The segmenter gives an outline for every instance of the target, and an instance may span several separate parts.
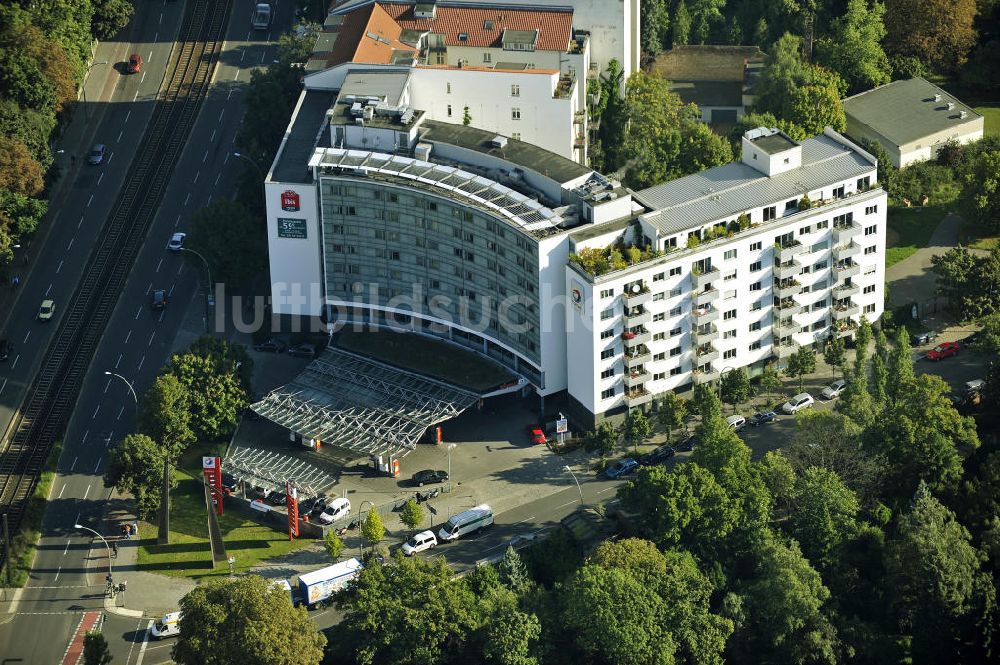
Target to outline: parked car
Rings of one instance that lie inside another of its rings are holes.
[[[271,492],[266,499],[266,502],[274,506],[285,506],[287,503],[287,495],[282,491],[275,490]]]
[[[675,447],[675,452],[688,452],[692,451],[698,445],[700,445],[700,440],[695,436],[690,436]]]
[[[266,501],[267,499],[273,491],[271,488],[263,486],[253,486],[247,493],[249,498]]]
[[[104,160],[107,152],[105,144],[95,144],[88,154],[87,160],[89,165],[100,165]]]
[[[296,357],[309,358],[315,358],[317,351],[315,344],[303,343],[290,347],[287,352],[288,354]]]
[[[919,345],[927,344],[933,341],[937,338],[939,334],[935,331],[929,331],[916,335],[914,339],[916,344]]]
[[[283,341],[275,338],[270,338],[262,343],[253,346],[255,351],[262,352],[281,353],[286,350],[287,346]]]
[[[230,495],[234,494],[238,489],[240,482],[231,474],[223,471],[222,476],[222,489],[225,494]]]
[[[329,500],[326,496],[320,495],[314,501],[310,510],[311,515],[317,516],[324,512],[327,506]]]
[[[626,458],[617,462],[611,466],[605,469],[604,473],[607,478],[612,479],[616,479],[633,472],[639,467],[639,463],[634,458]]]
[[[808,393],[800,393],[782,405],[782,411],[789,415],[794,414],[803,409],[812,407],[815,399]]]
[[[981,339],[982,335],[982,331],[976,331],[965,337],[962,341],[965,346],[969,346],[976,343]]]
[[[351,506],[349,499],[340,497],[333,499],[319,516],[319,521],[324,524],[330,524],[350,514]]]
[[[168,301],[166,291],[162,289],[159,289],[152,291],[150,303],[151,309],[155,311],[161,311],[165,309]]]
[[[410,538],[407,542],[403,544],[401,548],[405,556],[412,556],[417,553],[434,548],[438,543],[437,539],[433,531],[428,530],[419,533]]]
[[[126,69],[127,73],[132,74],[138,73],[141,71],[143,60],[139,53],[132,53],[130,56],[126,64]]]
[[[537,424],[533,424],[528,426],[529,441],[533,444],[540,444],[544,445],[547,442],[546,437],[541,427]]]
[[[54,300],[48,299],[44,299],[41,304],[36,318],[41,321],[49,321],[54,317],[55,305]]]
[[[174,252],[179,252],[183,249],[183,245],[186,238],[186,233],[178,232],[173,234],[168,242],[167,249]]]
[[[773,422],[777,419],[777,414],[773,411],[769,411],[765,412],[756,412],[748,421],[749,424],[754,427]]]
[[[959,351],[959,344],[956,342],[945,342],[940,344],[926,353],[925,356],[928,360],[935,361],[939,361],[945,358],[957,355]]]
[[[417,486],[421,487],[426,484],[430,484],[441,483],[448,480],[448,473],[442,470],[432,470],[429,469],[416,472],[412,477],[412,483]]]
[[[9,356],[12,347],[6,339],[0,339],[0,361],[6,360]]]
[[[824,399],[831,400],[837,397],[842,393],[846,386],[846,380],[836,380],[822,390],[821,394]]]
[[[656,448],[652,451],[642,456],[638,460],[639,464],[643,466],[650,466],[662,463],[664,462],[675,454],[674,448],[665,444]]]
[[[736,414],[728,417],[726,419],[727,424],[729,428],[735,431],[740,431],[745,427],[746,423],[746,419],[741,415]]]

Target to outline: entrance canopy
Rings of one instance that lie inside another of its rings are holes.
[[[304,372],[290,383],[276,389],[250,407],[254,412],[306,438],[364,455],[398,458],[413,450],[427,428],[457,416],[480,399],[478,394],[435,379],[401,369],[337,348],[328,348],[323,354],[307,366]]]

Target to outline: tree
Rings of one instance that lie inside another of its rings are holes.
[[[104,477],[105,486],[114,487],[120,492],[129,492],[135,497],[139,518],[149,518],[155,515],[160,506],[164,462],[168,459],[169,450],[143,434],[129,434],[110,452],[109,461]]]
[[[346,545],[333,529],[327,529],[324,534],[324,548],[334,562],[338,562]]]
[[[740,367],[729,371],[722,375],[721,384],[721,391],[723,400],[733,405],[734,414],[740,405],[751,397],[751,385],[745,368]]]
[[[625,439],[634,446],[638,445],[652,434],[652,428],[648,420],[642,411],[638,409],[631,409],[625,419],[624,428]]]
[[[106,639],[100,631],[92,630],[86,633],[84,639],[83,659],[84,665],[108,665],[113,659]]]
[[[667,443],[670,443],[672,439],[672,432],[683,424],[687,415],[688,410],[686,401],[679,397],[672,391],[667,391],[660,399],[657,406],[656,416],[658,424],[665,430],[667,437]]]
[[[825,362],[830,365],[834,373],[834,377],[837,369],[843,370],[843,366],[846,361],[846,347],[844,339],[838,336],[834,336],[833,339],[828,341],[824,348],[823,354]]]
[[[585,439],[585,447],[589,450],[596,450],[604,457],[611,455],[619,443],[620,434],[610,422],[606,421],[599,424],[597,430],[588,433]]]
[[[767,451],[761,460],[755,464],[761,479],[764,483],[776,505],[786,512],[789,507],[795,493],[796,473],[789,460],[780,450]]]
[[[538,659],[532,655],[532,644],[538,640],[541,634],[541,625],[537,616],[520,610],[514,594],[500,590],[491,590],[486,599],[491,605],[486,613],[488,617],[485,629],[485,636],[482,651],[487,663],[494,663],[498,665],[537,665]]]
[[[134,6],[127,0],[91,0],[94,7],[94,15],[92,25],[93,34],[99,39],[107,41],[112,39],[120,30],[126,26],[131,19],[134,12]]]
[[[144,395],[140,417],[140,429],[154,440],[168,448],[170,457],[174,459],[189,445],[197,440],[190,426],[191,419],[190,406],[190,399],[187,388],[172,374],[166,374],[158,377]]]
[[[798,379],[798,390],[801,392],[803,388],[803,382],[804,376],[813,373],[816,368],[815,356],[813,350],[808,347],[800,347],[795,354],[790,357],[788,365],[784,372],[790,377]]]
[[[417,503],[415,499],[410,498],[403,507],[400,516],[401,520],[406,526],[412,530],[416,530],[425,519],[424,509]]]
[[[677,5],[674,13],[673,22],[673,31],[672,36],[673,46],[685,45],[689,43],[691,34],[692,22],[685,0],[680,0]]]
[[[933,256],[931,260],[934,272],[937,278],[937,293],[947,298],[949,307],[955,314],[964,319],[977,318],[996,311],[996,305],[990,301],[983,302],[981,285],[977,282],[980,277],[980,258],[973,254],[963,247],[955,247],[944,253]]]
[[[841,95],[837,86],[828,84],[811,84],[794,87],[788,102],[788,119],[803,130],[807,136],[821,134],[825,127],[829,126],[838,131],[846,131],[846,117],[841,100]]]
[[[888,356],[888,342],[884,331],[880,329],[876,337],[876,342],[871,361],[871,369],[872,379],[871,394],[876,408],[880,408],[888,401],[888,370],[886,366],[886,360]]]
[[[961,197],[964,210],[969,220],[994,233],[1000,231],[1000,169],[1000,149],[978,151],[962,167],[960,174],[962,189]]]
[[[261,663],[284,663],[290,665],[317,665],[321,662],[326,639],[310,619],[304,607],[293,607],[288,593],[256,575],[211,581],[199,585],[181,599],[180,633],[171,655],[179,665],[247,665]]]
[[[247,390],[253,365],[244,347],[206,336],[196,341],[186,353],[174,355],[164,368],[162,373],[173,375],[188,391],[191,413],[190,426],[200,440],[218,440],[229,436],[235,428],[239,413],[247,404]]]
[[[825,568],[836,562],[834,554],[842,544],[853,538],[858,528],[856,518],[860,503],[855,495],[832,470],[819,467],[809,467],[797,480],[794,492],[793,507],[790,513],[790,530],[801,546],[804,554],[810,561]]]
[[[863,376],[867,382],[865,366],[868,351],[873,335],[871,324],[863,315],[855,335],[855,347],[856,351],[854,367],[854,374]]]
[[[822,63],[839,74],[848,82],[849,94],[855,94],[889,82],[891,78],[892,69],[881,43],[886,34],[884,19],[885,5],[877,1],[869,5],[868,0],[848,0],[846,11],[843,15],[833,21],[831,38],[819,41],[817,50]]]
[[[368,543],[373,546],[385,538],[385,529],[383,521],[377,510],[370,509],[361,525],[361,534]]]
[[[524,595],[533,586],[533,582],[523,561],[518,552],[509,544],[503,556],[496,566],[501,583],[519,597]]]
[[[901,326],[897,329],[893,347],[888,359],[887,368],[887,382],[886,386],[889,399],[894,402],[900,395],[905,393],[914,379],[914,373],[909,334],[905,326]]]
[[[647,56],[655,58],[663,49],[664,45],[669,37],[670,18],[667,0],[641,0],[641,42],[642,50]]]
[[[764,368],[759,378],[760,387],[764,394],[776,394],[782,387],[782,382],[779,373],[772,363],[768,363]]]
[[[218,198],[193,216],[188,241],[191,248],[203,255],[212,271],[214,282],[235,285],[247,285],[253,278],[266,270],[267,245],[265,219],[251,214],[243,204],[226,198]],[[200,271],[202,262],[196,257],[192,257]]]
[[[887,33],[884,42],[887,51],[895,55],[916,58],[931,68],[946,73],[955,72],[964,64],[970,51],[976,40],[976,34],[973,24],[977,10],[976,0],[885,0],[886,15],[893,20],[886,22]]]
[[[18,139],[6,136],[0,135],[0,189],[27,196],[34,196],[42,192],[44,185],[43,175],[40,165],[34,159],[26,145]]]
[[[693,121],[686,121],[681,124],[681,140],[679,148],[678,162],[687,173],[697,172],[733,161],[733,152],[728,142],[725,138],[714,132],[704,123]]]
[[[694,40],[700,44],[705,44],[709,40],[712,25],[723,20],[722,10],[725,6],[727,0],[691,0],[690,9],[691,22],[693,27]]]

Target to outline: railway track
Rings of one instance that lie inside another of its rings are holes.
[[[168,76],[161,89],[151,118],[123,186],[88,261],[84,274],[74,293],[19,412],[0,453],[0,512],[7,512],[12,532],[16,530],[52,447],[65,428],[82,388],[82,383],[158,207],[206,94],[220,54],[232,0],[190,0],[168,66]]]

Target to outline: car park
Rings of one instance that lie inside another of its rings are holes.
[[[270,338],[262,343],[254,345],[254,350],[260,352],[282,353],[286,350],[287,346],[283,341],[275,338]]]
[[[610,479],[616,479],[633,472],[639,467],[639,463],[634,458],[625,458],[606,468],[604,472],[605,476]]]
[[[316,345],[308,343],[302,343],[289,348],[287,352],[290,355],[303,358],[315,358],[317,353]]]
[[[837,380],[824,388],[821,393],[822,397],[827,400],[831,400],[837,397],[842,393],[846,386],[846,380]]]
[[[421,487],[427,484],[432,484],[441,483],[449,479],[448,473],[442,470],[435,470],[427,469],[416,472],[412,477],[412,483],[416,486]]]
[[[400,547],[406,556],[412,556],[417,553],[434,548],[438,543],[437,539],[433,531],[428,530],[419,533],[413,536]]]
[[[99,165],[104,161],[107,150],[105,144],[95,144],[88,154],[87,160],[89,165]]]
[[[273,491],[271,488],[262,486],[253,486],[248,492],[248,497],[252,499],[267,500]]]
[[[746,419],[741,415],[736,414],[728,417],[726,419],[727,424],[729,428],[735,431],[740,431],[745,427],[746,423]]]
[[[10,353],[12,348],[9,342],[5,339],[0,339],[0,361],[8,359]]]
[[[800,393],[782,405],[782,411],[790,415],[794,414],[803,409],[812,407],[815,399],[808,393]]]
[[[321,523],[326,524],[330,524],[349,515],[351,508],[350,500],[346,498],[340,497],[332,500],[325,508],[318,518]]]
[[[130,54],[130,56],[126,64],[126,72],[130,74],[140,73],[143,62],[141,55],[137,53]]]
[[[164,310],[168,302],[167,298],[166,291],[162,289],[152,290],[150,302],[151,309],[155,311],[160,311]]]
[[[48,299],[44,299],[41,304],[36,318],[41,321],[48,321],[53,318],[55,310],[55,305],[54,300]]]
[[[937,338],[939,334],[935,331],[929,331],[916,335],[914,339],[916,344],[919,345],[927,344],[933,341]]]
[[[767,411],[765,412],[757,412],[748,420],[748,424],[754,427],[757,427],[761,425],[774,422],[777,418],[777,414],[773,411]]]
[[[642,456],[638,460],[639,464],[643,466],[650,466],[662,463],[673,456],[675,452],[672,446],[664,444],[656,448],[652,451]]]
[[[183,248],[184,242],[186,238],[186,233],[180,232],[173,233],[167,245],[167,250],[175,252],[180,252]]]
[[[527,427],[530,442],[534,445],[541,444],[543,445],[547,442],[546,437],[541,427],[535,423]]]
[[[946,358],[957,355],[959,351],[959,344],[956,342],[945,342],[940,344],[926,353],[925,356],[927,360],[935,361],[939,361]]]

